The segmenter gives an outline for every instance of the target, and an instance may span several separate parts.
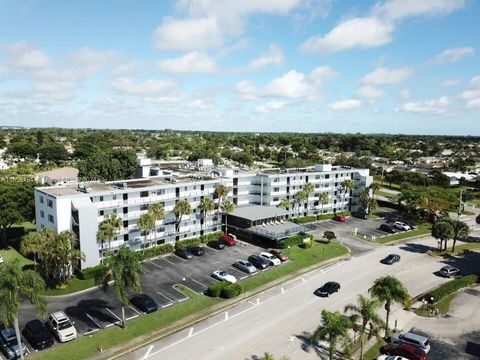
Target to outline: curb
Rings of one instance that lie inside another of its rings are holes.
[[[97,360],[114,359],[131,352],[162,338],[189,327],[194,324],[200,322],[218,314],[238,304],[249,300],[253,297],[266,291],[276,286],[294,279],[300,276],[335,263],[352,259],[349,253],[308,267],[284,276],[245,293],[242,299],[236,298],[225,301],[210,308],[188,316],[173,323],[165,327],[144,335],[138,337],[117,346],[109,349],[102,353],[92,357],[91,360]]]

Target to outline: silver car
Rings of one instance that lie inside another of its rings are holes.
[[[233,265],[233,266],[249,274],[251,274],[257,271],[257,269],[248,261],[239,259],[238,261],[237,259]]]

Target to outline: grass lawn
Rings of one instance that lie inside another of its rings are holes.
[[[383,340],[378,340],[364,355],[364,360],[374,360],[378,357],[380,353],[380,349],[385,343],[385,341]]]
[[[4,259],[6,261],[10,260],[17,259],[19,260],[22,267],[33,264],[32,260],[26,258],[22,255],[16,250],[12,247],[7,248],[9,249],[0,250],[0,254]]]
[[[465,251],[473,251],[480,250],[480,243],[468,243],[461,245],[457,245],[454,252],[451,252],[451,247],[448,249],[447,247],[447,251],[441,252],[432,252],[431,255],[439,257],[448,257],[455,256],[464,252]]]
[[[45,289],[42,293],[44,295],[51,296],[64,295],[73,293],[90,288],[95,286],[95,280],[91,279],[81,280],[76,277],[72,277],[68,282],[68,287],[61,289],[53,289],[49,288]]]
[[[375,195],[383,196],[384,197],[392,200],[396,200],[397,196],[396,194],[393,194],[389,192],[385,192],[380,190],[376,192],[375,191]]]
[[[447,314],[450,308],[451,303],[457,294],[458,293],[453,293],[444,297],[439,301],[435,304],[435,306],[438,310],[439,311],[439,315],[443,315]],[[426,307],[423,306],[418,309],[415,310],[415,314],[420,316],[427,317],[433,317],[437,315],[431,313]]]
[[[395,234],[376,239],[376,243],[384,244],[393,241],[411,238],[412,237],[417,237],[415,236],[430,234],[431,232],[432,224],[430,223],[422,223],[424,224],[420,224],[416,230],[414,230],[406,232],[402,232]]]

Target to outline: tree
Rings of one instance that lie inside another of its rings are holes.
[[[319,200],[321,203],[321,211],[323,215],[324,204],[328,202],[329,198],[328,192],[324,192],[319,195]]]
[[[301,190],[302,191],[298,191],[295,195],[295,201],[299,204],[298,209],[298,216],[300,216],[300,213],[302,208],[304,204],[308,199],[308,195],[305,191]]]
[[[278,206],[286,210],[288,210],[290,208],[291,204],[290,205],[290,200],[286,198],[282,198],[284,199],[281,199],[279,204]]]
[[[173,211],[175,215],[176,219],[176,232],[179,232],[180,224],[184,215],[190,215],[192,211],[190,204],[187,200],[178,200],[175,206]]]
[[[133,178],[135,174],[137,163],[137,157],[135,151],[131,150],[113,149],[114,150],[103,151],[99,150],[91,154],[86,158],[78,162],[79,173],[79,177],[83,179],[93,179],[97,180],[110,181]]]
[[[351,340],[348,333],[351,326],[351,320],[346,316],[342,314],[339,311],[333,312],[324,309],[321,314],[322,316],[322,323],[314,332],[311,338],[311,342],[320,340],[329,342],[329,359],[334,360],[334,355],[337,350],[337,346],[340,345],[349,350],[351,346]]]
[[[31,231],[24,236],[20,244],[20,252],[25,256],[29,256],[27,255],[33,254],[34,267],[36,270],[37,264],[38,255],[45,246],[44,237],[41,232]],[[43,229],[48,229],[47,227]]]
[[[203,219],[204,229],[206,229],[207,215],[207,214],[215,209],[215,204],[213,200],[209,198],[205,197],[203,197],[200,202],[199,207],[202,213]]]
[[[220,208],[224,198],[227,196],[230,190],[228,187],[222,184],[216,184],[214,188],[214,194],[217,199],[218,197],[217,212],[217,217],[219,218],[219,222],[221,222],[220,213]]]
[[[102,240],[102,250],[103,248],[103,242],[108,240],[108,251],[111,251],[111,242],[115,237],[118,232],[123,226],[122,220],[114,213],[105,216],[103,221],[99,224],[99,229],[97,232],[97,238]]]
[[[451,222],[453,229],[453,241],[452,252],[456,251],[455,250],[456,241],[461,238],[466,238],[469,236],[470,230],[468,224],[462,221],[456,220],[451,221]]]
[[[323,238],[327,239],[329,243],[333,240],[335,240],[337,238],[335,233],[332,231],[325,231],[323,234]]]
[[[369,204],[370,198],[369,191],[367,190],[362,190],[358,195],[359,202],[364,210],[369,214],[370,214]]]
[[[132,290],[137,293],[141,293],[141,288],[140,275],[144,272],[140,262],[140,255],[137,253],[128,249],[128,248],[124,243],[116,254],[110,254],[107,258],[105,262],[106,267],[105,271],[102,275],[100,280],[105,290],[108,286],[109,281],[113,280],[115,287],[117,296],[122,306],[122,328],[126,329],[125,307],[129,305],[129,291]]]
[[[228,219],[228,214],[233,212],[235,208],[235,207],[234,203],[228,200],[222,203],[221,210],[224,215],[225,213],[225,233],[229,232],[228,231],[228,224],[227,217]]]
[[[4,263],[0,268],[0,319],[3,324],[8,327],[14,326],[18,345],[21,355],[22,360],[24,356],[22,349],[22,345],[18,317],[20,302],[20,298],[26,298],[35,308],[38,313],[44,318],[47,312],[45,300],[41,294],[45,287],[45,282],[34,270],[23,270],[19,261],[15,259]]]
[[[375,193],[381,189],[382,188],[381,184],[380,184],[376,182],[372,182],[370,186],[369,187],[370,190],[372,190],[372,197],[374,197]],[[391,183],[390,184],[391,186]]]
[[[342,187],[344,191],[343,196],[343,204],[345,204],[346,196],[347,192],[349,192],[355,188],[355,183],[353,180],[349,179],[346,180],[345,180],[341,183],[341,187]]]
[[[164,205],[161,203],[153,203],[155,204],[151,204],[148,209],[148,213],[150,213],[154,219],[155,222],[158,221],[165,219],[165,212]]]
[[[389,328],[389,319],[391,308],[392,303],[400,303],[402,304],[407,301],[410,297],[407,290],[404,286],[396,277],[392,276],[385,276],[375,280],[373,285],[368,291],[372,297],[379,300],[380,302],[385,304],[386,315],[385,328],[385,338],[387,337]]]
[[[50,278],[63,284],[65,283],[72,273],[72,268],[82,260],[85,260],[85,255],[77,248],[78,240],[75,234],[71,231],[62,231],[54,237],[54,240],[53,244],[46,244],[48,248],[46,251],[47,258],[43,261],[48,261],[48,268],[51,275]]]
[[[436,239],[440,240],[440,243],[439,250],[442,250],[442,244],[444,244],[443,250],[446,250],[448,240],[453,238],[454,236],[454,229],[450,221],[442,220],[435,222],[432,227],[431,234]]]
[[[57,164],[69,159],[69,154],[66,149],[64,145],[59,143],[50,143],[40,147],[38,156],[41,163],[46,164],[50,162]]]
[[[155,229],[155,220],[154,216],[150,213],[146,212],[139,217],[138,222],[138,227],[139,227],[141,231],[145,232],[145,234],[144,239],[148,239],[148,235]],[[143,250],[145,247],[145,240],[144,240],[142,248]]]
[[[378,299],[371,299],[366,297],[362,295],[358,295],[357,304],[349,304],[345,306],[344,311],[346,313],[351,313],[350,318],[353,324],[361,323],[360,328],[360,359],[363,359],[363,350],[367,326],[370,325],[370,331],[378,334],[378,329],[383,326],[383,320],[378,316],[377,311],[381,304]]]

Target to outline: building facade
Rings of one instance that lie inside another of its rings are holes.
[[[114,213],[123,221],[123,225],[110,245],[113,251],[125,243],[133,250],[139,250],[162,244],[169,243],[221,230],[221,220],[216,210],[204,215],[199,208],[200,200],[205,196],[219,203],[214,194],[216,185],[223,184],[230,189],[229,197],[237,207],[251,205],[278,206],[283,197],[289,199],[293,205],[287,210],[287,217],[298,217],[312,214],[329,213],[346,210],[354,211],[358,206],[355,198],[358,192],[368,188],[372,180],[367,169],[359,169],[333,168],[329,165],[319,165],[315,167],[300,169],[272,169],[255,172],[242,171],[231,169],[207,169],[203,167],[201,171],[183,166],[166,169],[157,176],[119,182],[100,182],[65,184],[58,186],[40,187],[35,190],[36,218],[37,231],[48,226],[57,232],[72,230],[78,237],[81,250],[87,258],[82,264],[83,268],[97,265],[105,255],[109,245],[96,238],[99,225],[107,215]],[[148,210],[149,204],[161,203],[165,210],[165,220],[157,221],[155,230],[149,233],[142,232],[138,225],[138,218]],[[192,208],[191,216],[183,216],[177,230],[176,218],[173,212],[176,202],[181,199],[187,200]],[[313,183],[314,190],[303,204],[295,204],[294,199],[297,192],[302,190],[307,183]],[[355,181],[355,189],[348,193],[342,190],[342,182],[347,179]],[[322,192],[328,192],[329,200],[322,203],[318,198]]]

